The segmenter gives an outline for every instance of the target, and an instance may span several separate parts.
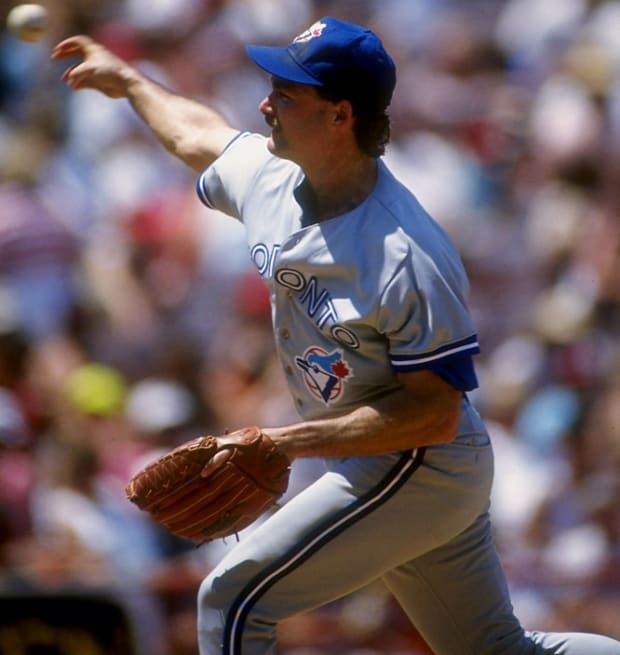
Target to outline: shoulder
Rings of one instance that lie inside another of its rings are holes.
[[[197,177],[196,189],[201,200],[208,206],[216,206],[215,195],[219,189],[237,193],[243,188],[247,191],[267,186],[277,186],[289,177],[298,176],[299,170],[296,165],[272,155],[267,146],[267,138],[259,134],[247,132],[239,132],[227,145],[220,156]]]
[[[429,214],[410,190],[392,174],[385,164],[381,163],[379,180],[358,227],[359,232],[355,237],[356,248],[363,259],[373,262],[380,268],[383,281],[400,281],[412,288],[417,286],[432,288],[441,280],[440,286],[445,286],[466,294],[469,286],[466,272],[458,250],[442,226]],[[382,257],[377,257],[377,248],[380,243]]]
[[[394,228],[399,226],[406,232],[417,238],[428,236],[433,238],[448,239],[444,231],[434,218],[429,214],[412,191],[396,177],[384,162],[380,159],[379,166],[379,177],[374,196],[374,200],[381,205],[386,218]]]
[[[203,175],[211,170],[224,170],[231,167],[238,172],[248,169],[270,167],[284,170],[289,169],[293,170],[298,168],[294,163],[275,156],[269,151],[267,138],[261,134],[242,131],[235,135],[224,148],[221,154],[203,171]]]
[[[380,205],[388,233],[397,234],[408,243],[409,251],[425,252],[433,259],[441,261],[445,258],[456,260],[460,260],[460,256],[454,243],[446,231],[435,218],[431,216],[412,191],[404,184],[382,162],[381,169],[381,174],[375,198]]]
[[[206,170],[222,167],[228,162],[234,161],[238,164],[242,162],[255,163],[263,162],[267,161],[273,157],[267,147],[267,141],[266,137],[256,133],[241,131],[229,141],[219,156]]]

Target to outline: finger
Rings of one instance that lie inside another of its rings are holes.
[[[233,452],[229,450],[222,450],[217,453],[214,456],[205,466],[201,472],[201,477],[206,478],[214,474],[214,472],[221,468],[230,458]]]
[[[63,75],[62,79],[67,83],[72,90],[77,90],[82,88],[86,88],[90,85],[87,82],[87,73],[81,71],[81,64],[68,68]]]
[[[78,64],[76,64],[76,65],[68,67],[64,72],[62,76],[62,80],[66,82],[69,82],[71,77],[74,75],[74,72],[78,66]]]
[[[51,59],[57,59],[79,55],[84,56],[89,46],[94,45],[94,41],[89,37],[82,35],[78,35],[66,39],[57,44],[53,49],[51,55]]]

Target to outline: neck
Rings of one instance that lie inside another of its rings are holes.
[[[377,161],[369,157],[364,157],[354,161],[348,161],[341,157],[336,165],[321,166],[318,170],[311,172],[305,171],[308,183],[312,190],[314,196],[315,212],[314,220],[321,221],[346,213],[356,208],[368,197],[373,190],[377,179]]]

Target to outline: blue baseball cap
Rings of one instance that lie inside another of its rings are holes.
[[[296,83],[316,86],[337,93],[348,99],[363,96],[365,101],[382,109],[389,105],[396,81],[396,71],[394,62],[384,48],[380,39],[369,29],[330,17],[323,17],[285,47],[250,45],[246,47],[247,53],[258,66],[277,78]]]

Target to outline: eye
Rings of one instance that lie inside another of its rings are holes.
[[[293,99],[293,95],[291,94],[291,90],[287,84],[282,82],[279,80],[274,80],[272,87],[272,97],[279,102],[284,103],[290,103]]]

